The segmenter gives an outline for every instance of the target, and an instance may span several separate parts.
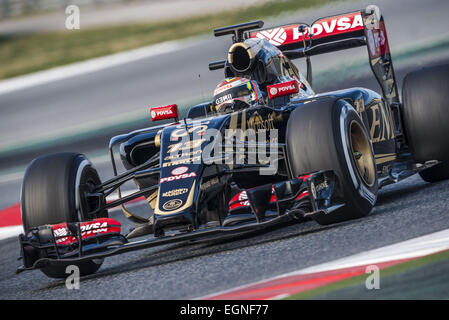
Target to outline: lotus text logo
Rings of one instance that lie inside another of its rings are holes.
[[[285,41],[287,37],[286,31],[282,28],[273,28],[275,29],[266,30],[259,32],[256,36],[261,39],[265,39],[269,40],[270,43],[276,46],[278,46],[285,42]]]

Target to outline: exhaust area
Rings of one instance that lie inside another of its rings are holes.
[[[251,66],[254,59],[254,55],[249,46],[246,43],[240,42],[232,45],[229,50],[228,55],[228,61],[234,71],[239,72],[244,72],[250,69]]]

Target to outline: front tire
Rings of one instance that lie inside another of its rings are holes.
[[[424,163],[430,160],[438,160],[443,162],[420,172],[420,176],[427,182],[434,182],[449,179],[449,145],[448,141],[449,133],[449,116],[448,118],[449,106],[447,94],[449,91],[449,64],[423,68],[408,73],[404,79],[402,92],[403,108],[403,123],[409,148],[415,161],[419,163]]]
[[[338,178],[343,195],[342,195],[345,206],[327,215],[323,215],[316,218],[317,222],[324,225],[362,217],[368,214],[372,209],[377,198],[378,185],[376,168],[372,146],[366,129],[358,114],[350,104],[344,101],[333,98],[326,98],[308,103],[293,111],[288,122],[286,139],[287,143],[287,151],[292,174],[296,176],[322,170],[333,170]]]
[[[84,155],[76,153],[59,153],[36,158],[29,166],[25,174],[22,185],[21,200],[21,209],[24,231],[26,232],[31,228],[49,224],[56,224],[64,222],[80,222],[88,219],[82,211],[81,204],[81,196],[78,190],[79,184],[90,183],[97,186],[100,182],[100,179],[96,170]],[[80,275],[87,275],[96,272],[100,267],[103,261],[101,260],[91,260],[77,264],[80,270]],[[68,276],[65,272],[65,267],[57,266],[50,266],[40,269],[43,273],[52,278],[64,278]],[[107,218],[107,210],[100,215]]]

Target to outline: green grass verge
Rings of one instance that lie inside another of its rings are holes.
[[[333,283],[311,290],[292,295],[284,299],[287,300],[312,299],[321,295],[338,290],[353,286],[363,284],[366,280],[369,274],[363,274],[358,276],[357,276]],[[446,251],[430,255],[425,257],[400,264],[380,270],[380,275],[382,278],[414,269],[418,268],[444,260],[449,259],[449,251]]]
[[[271,1],[263,4],[242,9],[236,9],[229,11],[155,23],[126,25],[97,28],[93,28],[59,32],[9,36],[0,36],[0,59],[3,63],[0,69],[0,79],[12,77],[105,55],[166,41],[184,38],[205,33],[211,33],[214,28],[278,15],[285,12],[316,7],[339,0],[285,0],[281,1]]]

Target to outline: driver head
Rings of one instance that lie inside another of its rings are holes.
[[[216,87],[212,104],[213,109],[217,112],[231,112],[257,105],[262,102],[262,94],[256,82],[246,78],[234,77],[232,78],[227,78]]]

